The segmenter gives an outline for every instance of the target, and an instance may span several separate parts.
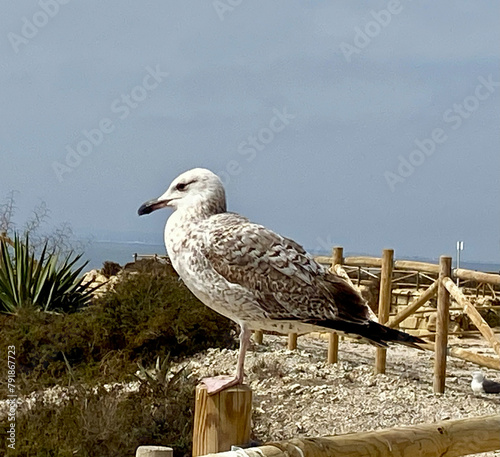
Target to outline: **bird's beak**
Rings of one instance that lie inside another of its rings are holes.
[[[170,202],[171,201],[167,199],[163,199],[159,198],[161,199],[153,199],[148,201],[141,205],[139,209],[138,210],[138,214],[139,216],[147,214],[149,214],[152,212],[162,208],[168,206]]]

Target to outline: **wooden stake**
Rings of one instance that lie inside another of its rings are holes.
[[[291,350],[296,350],[297,348],[297,333],[289,333],[288,336],[288,349]]]
[[[383,253],[381,275],[379,300],[378,319],[380,324],[385,324],[388,319],[390,311],[391,299],[392,275],[394,250],[390,249],[384,249]],[[377,374],[381,374],[385,373],[386,365],[386,348],[376,348],[375,373]]]
[[[258,330],[254,331],[254,339],[255,343],[261,345],[263,342],[263,331],[261,330]]]
[[[332,266],[334,266],[338,264],[341,265],[343,264],[343,247],[339,246],[334,246],[332,252]]]
[[[338,357],[339,335],[336,333],[329,333],[328,342],[327,363],[332,364],[338,362]],[[337,246],[332,249],[332,270],[335,271],[335,265],[342,265],[343,261],[343,247]]]
[[[435,352],[434,371],[433,388],[435,393],[444,393],[446,376],[446,366],[448,335],[449,309],[450,302],[449,293],[444,284],[444,279],[451,276],[451,257],[445,256],[440,256],[440,265],[438,289],[437,310],[436,335],[435,344]]]
[[[230,450],[232,445],[239,446],[246,445],[250,442],[252,399],[252,391],[248,386],[242,385],[230,388],[209,396],[205,385],[201,383],[196,388],[196,394],[193,436],[193,457]]]

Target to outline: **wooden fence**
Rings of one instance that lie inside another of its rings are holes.
[[[500,449],[500,415],[495,415],[466,419],[443,421],[433,424],[427,424],[374,431],[325,437],[296,439],[273,443],[269,443],[263,446],[218,453],[206,454],[212,457],[366,457],[374,456],[381,457],[403,456],[408,457],[456,457],[485,452],[494,451]]]
[[[480,286],[487,286],[493,298],[497,296],[500,285],[500,275],[463,269],[452,270],[451,257],[441,256],[439,264],[426,263],[408,260],[395,260],[393,250],[385,249],[381,258],[371,257],[343,257],[343,247],[333,247],[332,257],[316,257],[317,262],[330,265],[332,271],[342,276],[355,286],[371,278],[379,284],[378,311],[378,321],[390,327],[398,327],[400,323],[415,313],[432,298],[437,297],[435,341],[425,344],[422,348],[435,352],[434,379],[433,383],[435,392],[444,392],[446,373],[446,361],[448,356],[459,358],[485,367],[500,370],[500,342],[494,332],[460,288],[456,286],[454,280],[458,279],[469,283],[473,281]],[[458,307],[453,308],[463,312],[477,328],[477,333],[485,339],[494,352],[496,356],[487,356],[463,349],[448,346],[450,306],[451,298],[457,303]],[[419,289],[420,294],[403,309],[391,316],[390,309],[392,298],[392,291],[395,286],[407,285],[410,278],[412,287]],[[331,332],[328,336],[328,352],[327,359],[329,363],[336,363],[338,359],[338,335]],[[386,349],[377,347],[375,361],[375,373],[384,373],[386,368]],[[297,346],[297,334],[289,334],[288,348],[294,350]],[[257,332],[255,337],[257,342],[262,342],[262,332]],[[351,267],[351,276],[346,272]]]
[[[409,457],[429,457],[438,455],[450,457],[500,450],[500,415],[445,421],[435,423],[335,436],[301,439],[293,439],[252,448],[229,450],[234,445],[248,445],[250,439],[252,392],[246,385],[233,387],[209,397],[205,385],[201,384],[196,389],[195,413],[193,437],[193,456],[242,457],[348,457],[374,456],[387,457],[403,455]],[[350,282],[356,281],[360,284],[364,275],[379,281],[378,321],[395,328],[404,320],[416,312],[433,297],[437,297],[437,327],[435,342],[425,344],[425,349],[435,351],[434,377],[433,381],[434,391],[442,393],[445,387],[447,355],[488,367],[500,370],[500,343],[493,331],[453,280],[474,281],[490,285],[494,295],[500,283],[500,275],[477,272],[463,269],[452,271],[450,257],[442,256],[438,265],[412,261],[394,260],[393,250],[384,250],[383,258],[351,257],[344,258],[342,248],[336,247],[327,262],[332,270]],[[486,356],[459,348],[448,347],[448,324],[451,299],[455,300],[460,309],[468,316],[495,353],[495,357]],[[390,315],[392,290],[395,284],[403,285],[403,281],[424,290],[403,309],[398,310],[397,314]],[[328,362],[335,363],[338,359],[338,334],[329,333]],[[384,373],[386,365],[386,349],[376,348],[375,372]],[[139,457],[147,455],[151,457],[169,456],[169,450],[144,449]],[[297,345],[297,334],[290,334],[287,347],[294,349]],[[255,332],[257,342],[262,342],[263,332]],[[346,270],[353,266],[350,277]]]

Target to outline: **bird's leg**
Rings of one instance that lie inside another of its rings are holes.
[[[201,381],[207,386],[207,392],[210,396],[230,387],[241,384],[243,383],[244,375],[244,364],[245,356],[250,340],[251,332],[245,324],[241,324],[240,341],[240,345],[237,365],[236,374],[234,377],[226,376],[221,376],[205,378]]]

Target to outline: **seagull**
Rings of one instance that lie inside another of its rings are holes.
[[[472,389],[475,394],[490,393],[500,393],[500,383],[487,379],[486,379],[481,371],[477,371],[472,373],[472,377],[471,386]]]
[[[371,311],[359,293],[344,279],[318,263],[299,244],[237,214],[227,211],[224,186],[219,177],[208,169],[196,168],[187,171],[175,178],[164,194],[143,204],[137,211],[142,216],[167,206],[175,209],[166,222],[164,237],[166,248],[173,266],[185,284],[202,303],[237,323],[240,328],[240,347],[235,376],[221,376],[202,379],[210,395],[243,383],[245,354],[249,344],[252,330],[263,330],[284,333],[307,333],[313,331],[330,331],[365,340],[378,347],[388,347],[387,343],[393,342],[417,348],[424,340],[382,325],[371,319]]]

